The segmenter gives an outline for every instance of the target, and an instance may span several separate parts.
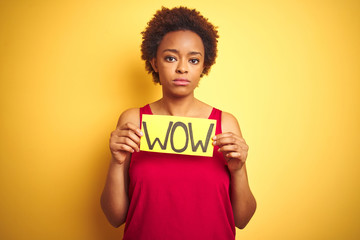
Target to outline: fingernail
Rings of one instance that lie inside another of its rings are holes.
[[[215,135],[212,139],[215,140],[217,139]]]
[[[141,136],[143,136],[143,135],[142,131],[138,131]]]

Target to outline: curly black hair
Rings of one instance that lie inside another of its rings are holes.
[[[148,72],[152,74],[154,83],[159,83],[159,74],[153,70],[150,61],[157,56],[156,55],[158,47],[161,41],[166,34],[173,31],[184,30],[189,30],[199,35],[202,40],[205,49],[204,66],[203,72],[201,76],[208,74],[212,65],[214,64],[217,56],[217,38],[219,38],[217,28],[201,15],[197,10],[184,7],[178,7],[170,9],[168,8],[162,7],[162,9],[157,11],[153,17],[148,23],[146,29],[141,33],[143,41],[141,45],[142,59],[145,60],[145,67]]]

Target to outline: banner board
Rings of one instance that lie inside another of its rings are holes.
[[[179,154],[202,156],[207,156],[211,157],[213,153],[212,137],[215,136],[216,120],[211,119],[195,118],[161,115],[151,115],[143,114],[142,117],[141,128],[144,135],[141,139],[140,144],[140,150],[145,151]]]

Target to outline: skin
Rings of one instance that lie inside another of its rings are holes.
[[[201,38],[193,32],[185,30],[172,32],[165,35],[158,47],[156,58],[151,60],[153,69],[158,72],[163,94],[162,98],[155,102],[150,104],[153,114],[207,118],[211,114],[212,107],[200,101],[194,97],[194,91],[200,80],[200,76],[204,68],[204,48]],[[109,143],[112,156],[104,189],[101,198],[101,206],[110,223],[117,228],[125,222],[129,204],[128,191],[129,178],[128,171],[131,153],[139,150],[140,139],[143,135],[140,128],[139,108],[127,109],[120,117],[117,127],[111,134]],[[214,136],[213,146],[217,145],[227,161],[231,179],[230,192],[235,224],[240,229],[244,228],[250,220],[256,209],[256,201],[250,189],[246,169],[246,161],[249,147],[242,136],[239,125],[235,117],[228,113],[222,112],[222,127],[223,133]]]

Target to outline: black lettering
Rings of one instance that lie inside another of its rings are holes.
[[[169,133],[171,128],[173,124],[172,120],[171,122],[170,120],[169,125],[166,134],[164,142],[164,144],[162,144],[159,138],[155,138],[155,139],[151,145],[149,134],[148,134],[146,122],[143,121],[144,133],[148,145],[150,150],[152,150],[157,142],[159,143],[161,149],[164,150],[166,149],[167,144],[169,136]]]
[[[206,136],[205,145],[203,145],[203,143],[200,139],[195,145],[194,142],[192,127],[192,124],[190,123],[188,123],[189,127],[189,131],[191,144],[192,150],[194,152],[196,152],[199,146],[201,146],[203,152],[207,152],[206,151],[208,147],[209,142],[214,125],[215,124],[211,123],[208,131]]]
[[[170,135],[170,139],[171,147],[174,152],[180,153],[185,151],[187,147],[188,143],[188,132],[187,127],[184,123],[180,122],[176,122],[173,127]],[[180,149],[176,149],[174,145],[173,138],[174,133],[177,127],[182,127],[184,129],[186,137],[186,140],[183,148]]]

